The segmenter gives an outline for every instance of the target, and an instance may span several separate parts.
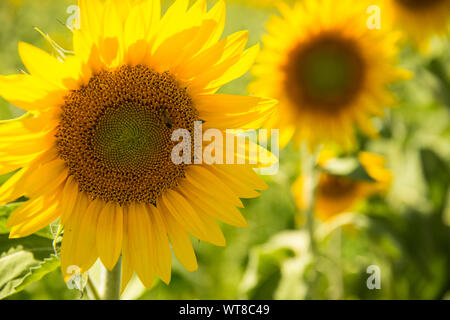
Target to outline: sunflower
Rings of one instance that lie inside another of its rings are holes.
[[[352,209],[363,200],[373,195],[385,192],[389,189],[392,179],[392,174],[385,167],[386,161],[382,156],[367,152],[360,152],[358,156],[359,161],[373,181],[361,181],[348,177],[331,174],[323,171],[319,175],[315,201],[314,212],[317,218],[324,221]],[[296,203],[299,209],[305,210],[309,206],[308,202],[304,200],[303,191],[304,177],[299,177],[292,187]],[[327,163],[333,159],[328,155],[322,156],[319,165],[326,166]]]
[[[79,0],[81,27],[73,32],[73,54],[60,59],[26,43],[19,43],[19,55],[30,74],[0,76],[0,94],[13,104],[27,111],[23,117],[0,123],[0,173],[14,172],[13,176],[0,188],[0,202],[5,204],[25,195],[29,199],[11,214],[8,223],[11,238],[28,236],[58,219],[64,228],[60,254],[62,270],[66,280],[68,267],[74,265],[85,273],[98,259],[111,271],[122,256],[122,291],[135,271],[144,286],[151,288],[155,275],[168,284],[171,277],[171,248],[178,259],[190,272],[197,269],[196,257],[188,235],[219,246],[225,245],[225,240],[216,220],[239,227],[247,227],[246,221],[236,207],[244,207],[240,199],[257,197],[267,186],[252,169],[258,164],[230,165],[183,164],[175,165],[171,159],[171,153],[176,143],[170,139],[174,129],[188,129],[194,139],[194,121],[202,120],[204,129],[248,129],[260,119],[270,116],[275,104],[274,100],[216,93],[222,86],[246,73],[253,62],[258,51],[258,45],[245,50],[248,32],[238,32],[220,40],[225,20],[225,6],[222,0],[208,11],[205,0],[199,0],[189,8],[189,0],[176,0],[162,18],[159,0],[126,1],[120,0]],[[235,156],[246,157],[237,150]]]
[[[444,36],[449,34],[450,16],[450,0],[384,0],[383,4],[387,15],[391,18],[394,25],[403,30],[408,36],[412,38],[419,48],[424,50],[428,47],[429,41],[432,36]]]
[[[377,134],[369,117],[383,115],[383,106],[393,103],[393,98],[386,87],[394,81],[405,77],[406,73],[395,67],[397,49],[396,45],[399,35],[386,29],[370,30],[367,26],[367,12],[368,4],[364,1],[306,0],[298,3],[292,8],[280,5],[282,17],[273,16],[266,27],[270,33],[263,38],[264,47],[252,72],[256,78],[250,86],[251,92],[275,98],[280,101],[278,113],[267,126],[280,129],[280,144],[285,145],[292,137],[297,144],[307,140],[310,145],[334,143],[349,148],[354,142],[354,127],[357,126],[366,134],[373,137]]]

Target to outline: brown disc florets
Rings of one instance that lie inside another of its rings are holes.
[[[88,193],[91,197],[124,204],[135,201],[149,203],[154,203],[164,190],[176,187],[179,179],[184,177],[185,165],[175,165],[171,158],[172,149],[178,142],[170,141],[174,129],[186,129],[193,133],[194,121],[198,120],[198,114],[185,88],[181,88],[177,82],[168,72],[158,73],[145,66],[139,65],[134,67],[125,66],[112,70],[102,71],[91,78],[88,84],[69,94],[65,99],[56,136],[59,155],[66,162],[70,173],[78,183],[81,190]]]
[[[357,182],[349,178],[341,176],[337,176],[329,174],[325,174],[320,177],[319,183],[319,187],[321,194],[330,198],[340,198],[353,192],[354,192],[358,185]]]
[[[343,38],[338,34],[331,33],[321,35],[306,43],[300,45],[292,51],[285,67],[286,75],[286,81],[285,85],[288,96],[292,102],[300,108],[311,107],[318,112],[338,111],[352,102],[362,88],[365,76],[365,62],[358,49],[352,40]]]

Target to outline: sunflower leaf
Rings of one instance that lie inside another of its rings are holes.
[[[38,279],[39,275],[42,278],[45,274],[38,274],[37,270],[32,271],[32,268],[38,268],[44,260],[52,257],[54,252],[52,246],[52,240],[35,235],[20,239],[8,239],[8,235],[4,234],[0,236],[0,299],[16,293],[16,287],[20,286],[21,290],[27,285]],[[55,264],[47,262],[42,272],[51,271]]]
[[[433,151],[429,149],[421,149],[420,154],[423,174],[429,189],[429,195],[431,200],[434,207],[438,212],[442,212],[446,204],[447,194],[450,187],[450,170],[447,164]]]
[[[35,267],[31,267],[29,272],[22,280],[18,285],[14,287],[15,293],[19,292],[26,288],[26,287],[34,282],[41,280],[44,276],[51,272],[55,270],[60,266],[60,262],[59,258],[53,255],[49,258],[47,258],[42,261]]]
[[[450,77],[447,72],[445,65],[441,60],[437,59],[433,59],[428,66],[429,71],[434,75],[439,82],[439,86],[437,90],[437,94],[442,103],[448,107],[450,107]]]

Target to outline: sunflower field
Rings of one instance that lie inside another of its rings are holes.
[[[450,0],[0,0],[0,246],[0,300],[75,300],[79,299],[174,300],[449,300],[450,294]],[[209,131],[215,144],[200,146],[200,157],[218,159],[218,133],[234,140],[240,131],[270,132],[267,136],[231,149],[232,160],[243,158],[251,163],[198,163],[198,149],[187,147],[179,163],[174,163],[175,129],[186,129],[188,141],[197,139],[197,123],[204,140]],[[253,163],[245,151],[254,147],[260,153]],[[268,163],[277,169],[265,175]]]

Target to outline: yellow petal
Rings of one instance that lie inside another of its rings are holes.
[[[97,227],[96,243],[99,256],[103,264],[108,270],[112,270],[115,266],[119,258],[122,249],[123,227],[123,211],[121,206],[112,202],[108,202],[103,208],[100,213],[98,220]]]
[[[185,62],[184,67],[177,70],[187,79],[196,78],[200,77],[201,78],[192,83],[200,83],[198,86],[201,87],[201,83],[209,82],[211,75],[211,69],[215,66],[229,60],[235,61],[244,49],[248,39],[248,31],[242,31],[233,34],[220,41],[209,48],[201,52],[190,60]],[[203,76],[198,74],[200,69],[205,75]],[[216,75],[213,70],[212,76]],[[207,78],[209,80],[204,80],[203,78]]]
[[[42,165],[37,168],[25,179],[24,184],[24,190],[26,191],[26,195],[31,197],[50,192],[57,188],[67,178],[68,170],[64,161],[60,159],[55,160],[50,162]]]
[[[168,190],[165,195],[162,196],[159,205],[164,206],[167,210],[188,232],[199,239],[219,246],[223,246],[224,240],[217,226],[214,226],[210,220],[206,218],[204,219],[191,205],[182,194],[172,190]]]
[[[42,50],[36,47],[31,45],[24,42],[20,42],[18,48],[21,59],[27,69],[31,74],[33,76],[45,81],[56,89],[65,89],[61,77],[61,71],[64,67],[64,63],[58,60]]]
[[[36,111],[50,109],[62,103],[64,94],[64,90],[58,91],[50,91],[51,87],[47,86],[36,78],[25,74],[20,75],[0,76],[0,95],[12,104],[22,109],[29,111]]]
[[[11,228],[10,238],[26,237],[42,229],[58,218],[60,213],[58,209],[59,203],[58,199],[61,192],[57,192],[57,196],[52,196],[42,197],[28,201],[15,210],[10,216],[8,220],[8,227]]]
[[[134,268],[133,257],[134,253],[132,250],[132,245],[131,240],[129,235],[130,233],[130,229],[128,224],[129,218],[128,219],[129,211],[128,207],[123,207],[123,230],[122,253],[122,260],[121,281],[121,285],[120,294],[122,294],[126,288],[130,280],[134,273]]]
[[[98,257],[98,253],[96,249],[96,237],[98,217],[101,211],[104,204],[103,201],[97,199],[95,200],[88,200],[89,205],[82,216],[79,223],[79,238],[77,239],[76,250],[76,259],[79,263],[80,268],[87,271],[94,264]]]
[[[127,51],[126,56],[126,61],[132,65],[136,65],[142,62],[147,53],[148,49],[148,44],[146,39],[146,30],[144,16],[145,12],[141,11],[144,9],[140,6],[135,6],[131,11],[125,23],[124,32],[124,45]]]
[[[213,81],[211,81],[207,87],[207,89],[212,88],[217,89],[229,82],[230,82],[242,76],[249,71],[249,70],[254,63],[257,55],[260,49],[259,43],[244,52],[240,57],[238,62],[231,65],[227,65],[226,71],[219,77],[215,77]]]
[[[61,266],[65,281],[71,276],[70,272],[72,266],[79,268],[81,273],[87,272],[97,258],[97,252],[95,249],[95,232],[98,213],[90,212],[93,208],[88,209],[91,203],[86,194],[80,193],[77,199],[77,202],[74,209],[74,212],[64,226],[64,231],[61,248]]]
[[[251,198],[258,197],[261,193],[256,192],[253,188],[246,184],[242,181],[240,176],[232,174],[228,171],[229,172],[224,171],[213,165],[205,167],[214,174],[226,184],[231,187],[235,194],[240,198]]]
[[[129,238],[129,251],[133,256],[133,262],[137,275],[144,285],[145,287],[150,288],[152,287],[156,270],[155,265],[156,261],[153,261],[154,252],[153,254],[154,246],[151,234],[151,222],[147,211],[144,205],[133,203],[131,203],[128,208],[128,212],[127,216],[128,222],[128,231],[127,235]]]
[[[219,0],[211,10],[207,13],[205,18],[207,19],[211,19],[216,22],[214,25],[213,33],[208,41],[205,45],[205,48],[207,48],[214,44],[221,38],[225,25],[226,16],[225,11],[225,1],[221,0]]]
[[[186,12],[189,2],[189,0],[176,0],[168,9],[163,17],[160,21],[157,33],[154,42],[154,47],[158,48],[161,44],[163,42],[170,37],[183,29],[184,15]]]
[[[79,0],[78,3],[80,10],[80,30],[74,33],[81,32],[86,40],[86,44],[89,51],[92,46],[97,44],[102,32],[101,25],[102,27],[103,6],[100,0]]]
[[[247,228],[248,226],[247,222],[238,209],[234,206],[230,204],[224,202],[218,197],[211,193],[207,193],[197,188],[185,180],[180,185],[180,189],[187,191],[182,193],[188,198],[190,202],[194,204],[198,207],[200,206],[204,208],[206,214],[227,224],[243,228]]]
[[[167,229],[174,253],[177,258],[184,266],[187,270],[192,272],[198,269],[197,259],[188,235],[178,222],[173,218],[167,210],[158,206],[158,210],[162,210],[162,217],[166,223]]]
[[[150,214],[152,229],[151,233],[152,233],[156,251],[156,270],[159,277],[167,284],[170,282],[171,276],[171,254],[169,242],[166,227],[159,211],[159,210],[152,205],[149,205]]]
[[[243,205],[241,201],[230,188],[225,184],[217,177],[206,169],[201,166],[193,165],[188,168],[185,173],[188,181],[196,187],[208,193],[213,192],[219,194],[221,198],[224,202],[229,203],[235,206],[243,208]],[[214,190],[211,190],[210,186],[214,186]]]
[[[61,223],[64,224],[66,223],[74,210],[77,200],[79,192],[78,183],[74,180],[73,176],[69,176],[65,183],[64,188],[62,192],[61,205]]]
[[[19,182],[27,175],[24,175],[28,172],[29,168],[23,168],[17,172],[3,184],[0,188],[0,204],[4,205],[21,197],[24,193],[23,185]]]

